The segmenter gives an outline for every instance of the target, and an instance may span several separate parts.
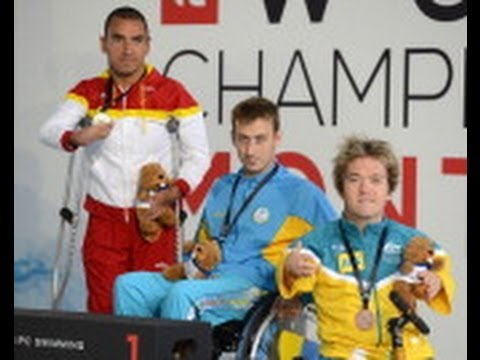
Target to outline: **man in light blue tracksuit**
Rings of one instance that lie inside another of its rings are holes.
[[[235,319],[242,319],[252,304],[266,291],[276,290],[274,270],[283,252],[292,241],[337,217],[335,212],[321,189],[312,183],[290,172],[276,161],[275,151],[281,140],[278,107],[266,98],[252,97],[237,104],[232,112],[232,139],[242,166],[238,172],[226,175],[218,180],[210,191],[195,240],[202,241],[208,238],[214,238],[218,240],[222,250],[222,261],[206,279],[189,279],[172,282],[164,278],[161,273],[147,272],[135,272],[118,276],[114,290],[115,314],[121,315],[198,320],[206,321],[214,325]]]

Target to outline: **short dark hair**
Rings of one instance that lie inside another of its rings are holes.
[[[235,131],[237,123],[250,123],[254,121],[258,118],[263,118],[271,120],[275,134],[280,130],[280,122],[278,108],[272,101],[262,97],[255,96],[246,99],[238,103],[233,109],[231,114],[232,128],[232,135]]]
[[[137,20],[143,23],[147,34],[149,33],[149,29],[148,24],[144,15],[140,11],[135,8],[128,6],[123,6],[115,9],[109,14],[105,20],[104,25],[104,36],[107,36],[108,29],[111,23],[114,18],[128,19]]]

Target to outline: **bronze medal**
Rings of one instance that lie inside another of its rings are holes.
[[[372,328],[374,323],[374,315],[370,310],[366,309],[362,309],[356,314],[355,319],[355,324],[357,328],[364,331],[368,330]]]
[[[371,291],[375,288],[375,281],[383,250],[388,234],[388,226],[385,226],[381,232],[377,247],[375,257],[368,280],[369,281],[363,280],[360,271],[357,260],[354,255],[354,252],[350,243],[346,236],[345,231],[342,225],[342,221],[339,221],[338,223],[341,240],[345,247],[351,264],[353,268],[354,275],[357,282],[362,303],[362,309],[357,312],[354,321],[357,328],[363,331],[371,329],[375,323],[375,316],[368,308]]]

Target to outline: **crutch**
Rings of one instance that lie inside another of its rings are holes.
[[[182,160],[181,157],[181,142],[179,132],[179,121],[173,117],[171,117],[167,122],[166,127],[171,139],[172,159],[172,178],[177,179]],[[183,223],[186,218],[186,213],[183,211],[181,199],[177,199],[175,206],[176,218],[176,245],[175,243],[176,258],[177,262],[182,262],[184,233]]]
[[[81,178],[83,167],[83,149],[79,148],[70,155],[68,162],[64,193],[62,201],[62,206],[59,212],[60,218],[60,223],[57,235],[57,240],[56,251],[53,264],[51,294],[52,292],[52,310],[58,310],[62,301],[70,277],[75,251],[75,245],[80,216],[80,209],[84,188],[84,182]],[[61,276],[61,263],[64,245],[64,239],[68,236],[68,245],[63,278]],[[90,126],[92,120],[86,117],[81,119],[76,128]]]
[[[82,157],[84,157],[80,149],[70,155],[68,163],[62,207],[59,212],[60,218],[60,223],[57,236],[57,242],[52,274],[52,310],[58,310],[62,301],[70,277],[75,251],[75,246],[80,214],[80,204],[83,191],[83,182],[78,179],[77,172],[81,170]],[[63,257],[64,243],[68,238],[66,258],[63,277],[61,276],[62,268],[61,261]]]

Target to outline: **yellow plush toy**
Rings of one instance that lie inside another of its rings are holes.
[[[159,238],[164,226],[174,226],[177,222],[175,211],[172,207],[166,207],[162,214],[156,218],[152,219],[149,218],[150,200],[154,195],[160,191],[167,189],[172,185],[172,180],[168,178],[166,172],[160,164],[155,162],[146,164],[141,168],[138,183],[138,188],[136,196],[136,212],[139,224],[140,231],[145,240],[150,242],[154,242]]]
[[[400,269],[401,277],[393,283],[393,288],[413,310],[416,308],[416,300],[419,299],[425,300],[427,295],[426,290],[426,285],[422,283],[418,277],[418,273],[427,270],[439,270],[443,265],[443,261],[434,257],[434,246],[432,241],[427,238],[418,236],[411,239],[404,249],[402,263]]]
[[[221,260],[222,258],[221,250],[218,241],[210,239],[196,243],[192,241],[186,242],[183,248],[184,252],[190,254],[189,260],[185,262],[174,264],[164,270],[163,273],[164,277],[170,280],[191,279],[200,279],[207,278],[210,273]]]

